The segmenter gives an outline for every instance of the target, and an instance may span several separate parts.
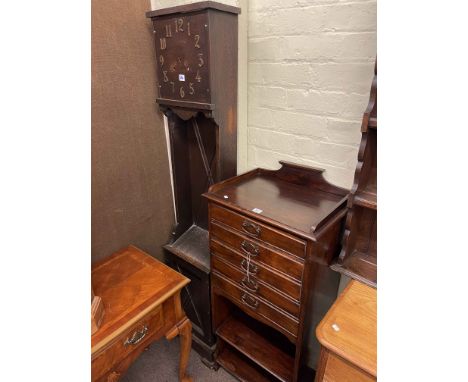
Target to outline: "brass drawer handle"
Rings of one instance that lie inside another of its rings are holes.
[[[261,227],[249,221],[245,220],[242,224],[242,227],[244,231],[252,235],[257,237],[260,235],[261,231]]]
[[[257,309],[259,304],[258,300],[245,293],[244,293],[241,298],[242,302],[249,307],[254,310],[256,310]]]
[[[131,338],[127,338],[125,342],[124,341],[124,346],[133,345],[135,345],[142,341],[143,339],[146,335],[148,331],[148,328],[146,324],[141,330],[137,331],[135,331]]]
[[[253,256],[257,256],[259,253],[259,247],[252,243],[245,240],[241,243],[241,249],[247,254]]]
[[[254,293],[257,292],[259,287],[257,283],[253,280],[251,280],[246,277],[244,277],[241,282],[241,285],[247,289],[249,291]]]
[[[241,267],[244,271],[254,275],[255,274],[258,272],[258,268],[257,266],[253,264],[249,264],[249,268],[247,270],[247,260],[245,259],[243,259],[241,263]]]

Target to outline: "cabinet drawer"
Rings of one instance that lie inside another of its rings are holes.
[[[248,313],[253,313],[262,317],[269,325],[287,335],[290,339],[294,340],[297,338],[298,328],[298,321],[291,316],[283,313],[259,297],[244,291],[217,271],[213,269],[212,276],[212,282],[213,288],[217,290],[221,294],[228,298]]]
[[[270,248],[253,239],[234,232],[223,227],[217,222],[212,220],[210,224],[210,234],[212,238],[218,239],[221,243],[225,243],[238,252],[246,255],[250,254],[251,258],[257,262],[261,262],[272,267],[276,270],[285,274],[301,282],[304,265],[303,262],[298,259]]]
[[[94,381],[98,379],[120,362],[132,352],[142,352],[147,345],[150,339],[160,331],[164,324],[164,319],[162,307],[158,306],[148,315],[132,326],[114,340],[92,360],[92,380]]]
[[[217,220],[251,237],[256,238],[269,244],[277,247],[294,255],[304,258],[305,256],[306,242],[295,237],[270,227],[253,219],[248,218],[229,210],[211,203],[210,204],[210,218]]]
[[[292,279],[282,276],[277,272],[257,261],[251,258],[251,265],[257,266],[255,277],[272,286],[296,300],[300,302],[301,288],[301,283]],[[210,252],[221,258],[225,261],[239,268],[245,268],[245,262],[243,267],[242,262],[247,259],[245,256],[226,246],[214,238],[215,239],[210,240]]]
[[[296,317],[299,317],[299,304],[291,299],[281,294],[266,284],[260,279],[254,276],[247,277],[245,273],[238,268],[231,265],[220,259],[217,255],[212,256],[212,267],[245,291],[249,292],[255,296],[259,296],[279,308]]]

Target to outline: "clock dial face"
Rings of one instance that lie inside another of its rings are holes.
[[[157,19],[153,23],[156,39],[157,68],[159,92],[161,98],[186,101],[210,103],[209,75],[208,62],[209,64],[208,49],[208,18],[206,13],[171,15]]]

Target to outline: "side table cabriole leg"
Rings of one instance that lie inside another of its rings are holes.
[[[180,340],[180,354],[179,377],[179,382],[192,382],[192,379],[186,373],[186,369],[188,364],[192,341],[192,325],[189,319],[185,317],[177,324],[166,334],[166,339],[171,340],[179,334]]]

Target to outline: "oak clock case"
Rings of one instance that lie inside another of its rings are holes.
[[[193,326],[193,348],[202,356],[202,360],[210,367],[218,367],[214,361],[215,337],[212,331],[210,280],[211,266],[208,233],[208,202],[201,196],[211,185],[236,175],[237,171],[237,54],[238,48],[237,33],[239,8],[208,1],[152,11],[146,14],[152,21],[155,45],[158,96],[156,101],[167,118],[176,214],[176,223],[169,243],[164,246],[165,262],[192,280],[184,289],[181,296],[184,309]]]

